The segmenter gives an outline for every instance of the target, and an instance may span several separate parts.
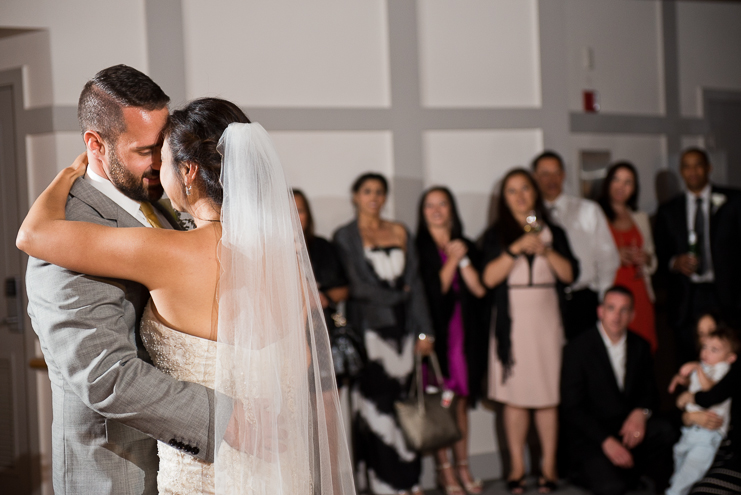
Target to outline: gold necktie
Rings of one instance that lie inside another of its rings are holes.
[[[140,202],[140,210],[144,215],[149,224],[154,228],[163,228],[163,226],[155,213],[152,205],[148,202]]]

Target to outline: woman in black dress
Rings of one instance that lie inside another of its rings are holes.
[[[337,304],[347,299],[349,292],[348,283],[338,254],[334,246],[326,239],[315,235],[313,215],[308,201],[304,193],[298,189],[292,189],[310,259],[319,291],[319,295],[327,323],[331,329],[332,314],[335,313]]]
[[[369,173],[357,178],[352,189],[357,218],[338,230],[334,237],[350,286],[350,297],[347,304],[347,320],[353,327],[362,330],[368,361],[353,388],[355,456],[359,464],[359,486],[368,485],[372,493],[394,495],[403,494],[422,495],[419,480],[421,468],[418,454],[407,446],[394,409],[394,403],[407,395],[414,366],[414,353],[427,354],[432,350],[433,330],[424,296],[413,237],[404,225],[380,217],[388,191],[387,180],[382,175]]]
[[[448,460],[448,448],[440,449],[436,454],[439,485],[447,495],[458,495],[464,493],[455,475],[469,494],[478,494],[482,492],[482,483],[472,477],[468,465],[467,437],[468,431],[468,407],[473,404],[480,394],[482,381],[486,368],[488,337],[482,319],[480,299],[487,293],[481,281],[478,270],[480,255],[474,244],[462,235],[462,226],[453,195],[446,187],[429,188],[421,197],[418,214],[417,246],[420,259],[420,271],[425,287],[436,337],[435,348],[445,380],[445,386],[456,394],[456,415],[462,438],[453,447],[455,471]]]

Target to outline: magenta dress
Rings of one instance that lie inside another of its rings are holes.
[[[456,296],[456,301],[448,329],[447,355],[448,361],[448,372],[449,376],[445,378],[445,386],[460,396],[469,396],[468,383],[468,372],[465,355],[464,345],[465,341],[461,303],[460,298]],[[458,296],[460,291],[460,282],[457,271],[451,284],[451,290]],[[447,256],[442,250],[438,250],[443,264],[447,261]]]

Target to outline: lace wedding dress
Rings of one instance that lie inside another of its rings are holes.
[[[141,337],[155,367],[179,380],[197,383],[213,389],[215,381],[215,362],[217,343],[212,341],[183,333],[170,328],[160,322],[153,312],[150,301],[146,308],[141,321]],[[159,494],[214,494],[214,465],[194,457],[162,442],[158,442],[159,468],[157,483]]]
[[[290,465],[299,468],[276,473],[277,464],[260,460],[253,456],[240,453],[233,449],[227,443],[222,443],[218,453],[217,462],[221,462],[223,471],[236,473],[240,472],[240,466],[251,465],[254,473],[271,472],[271,476],[250,477],[246,479],[222,478],[215,484],[214,465],[183,452],[163,442],[158,442],[159,469],[157,482],[159,495],[239,494],[290,493],[311,495],[313,491],[308,463],[298,467],[295,459]],[[141,334],[143,342],[157,368],[179,380],[193,382],[213,389],[217,383],[215,360],[219,343],[180,332],[165,325],[154,314],[150,301],[146,308],[141,321]],[[255,375],[250,381],[255,384],[253,391],[255,396],[265,395],[263,390],[269,381]],[[275,347],[270,347],[254,352],[257,359],[274,360]],[[283,397],[286,403],[294,402],[292,397]],[[229,390],[219,390],[228,394]],[[290,450],[282,455],[290,455]]]

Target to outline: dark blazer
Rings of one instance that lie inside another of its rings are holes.
[[[711,200],[710,227],[710,245],[717,293],[721,307],[722,316],[730,323],[738,323],[741,310],[741,257],[738,252],[741,245],[741,191],[733,189],[712,186],[711,195],[724,195],[725,201],[720,207],[714,207]],[[675,327],[680,327],[690,324],[690,298],[691,281],[689,277],[669,270],[670,260],[675,256],[689,252],[687,219],[686,196],[683,192],[658,208],[654,235],[659,267],[667,276],[668,292],[668,310],[669,322]]]
[[[413,334],[424,333],[430,335],[434,335],[424,294],[424,289],[419,273],[418,261],[414,239],[407,229],[407,238],[405,266],[403,277],[404,283],[410,290],[401,290],[385,287],[366,259],[362,241],[357,224],[357,219],[337,230],[334,235],[334,241],[340,255],[346,276],[349,281],[350,295],[347,305],[347,321],[357,329],[379,329],[394,326],[398,323],[394,307],[405,302],[406,324],[405,332]]]
[[[420,263],[420,271],[435,333],[435,352],[438,357],[443,374],[448,376],[448,329],[456,304],[460,301],[464,332],[464,350],[468,371],[469,398],[475,400],[481,391],[481,385],[487,366],[489,331],[483,316],[483,301],[469,291],[458,270],[459,290],[456,294],[451,288],[446,294],[442,293],[439,273],[442,268],[442,261],[435,243],[429,235],[418,235],[417,246]],[[467,247],[467,255],[475,269],[480,269],[480,252],[470,240],[461,238]]]
[[[658,394],[655,384],[651,351],[648,342],[631,332],[627,332],[626,371],[623,392],[619,389],[604,342],[596,326],[568,343],[564,350],[561,380],[561,420],[564,430],[563,440],[572,456],[584,456],[584,450],[601,449],[602,442],[609,436],[616,436],[630,412],[636,408],[653,409],[657,403]]]

